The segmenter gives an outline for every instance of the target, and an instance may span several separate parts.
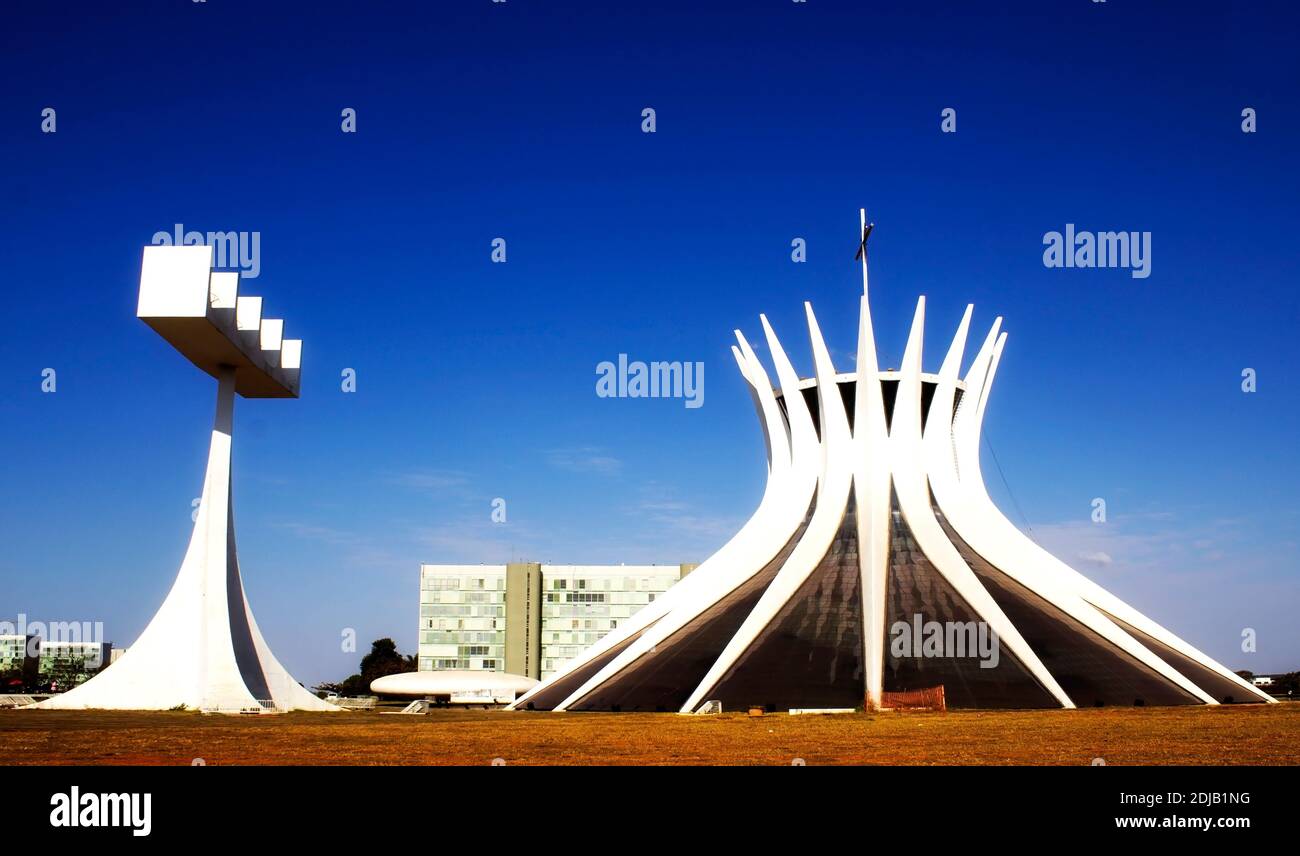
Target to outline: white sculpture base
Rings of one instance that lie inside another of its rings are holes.
[[[116,663],[79,687],[38,704],[43,709],[199,710],[208,712],[285,711],[289,710],[340,711],[299,685],[273,656],[260,632],[244,593],[236,552],[231,487],[231,451],[236,369],[222,368],[219,378],[216,412],[204,488],[190,543],[172,590],[141,636]]]

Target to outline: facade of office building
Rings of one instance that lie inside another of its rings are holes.
[[[39,660],[38,656],[39,644],[36,637],[30,635],[14,634],[2,634],[0,638],[0,677],[11,679],[20,679],[25,683],[34,682],[37,674]]]
[[[111,661],[114,650],[111,643],[83,642],[52,642],[28,635],[7,634],[0,636],[0,675],[11,679],[21,677],[24,684],[30,687],[52,683],[62,687],[74,686],[83,683]]]
[[[41,641],[39,656],[39,674],[42,681],[52,682],[63,688],[84,683],[111,662],[112,643],[58,641],[54,642]]]
[[[545,565],[537,563],[514,563],[505,565],[422,565],[420,576],[420,619],[418,667],[421,671],[440,670],[500,671],[536,678],[547,677],[655,599],[690,572],[694,565]]]
[[[29,654],[29,646],[35,637],[17,634],[5,634],[0,636],[0,672],[12,669],[21,669]]]

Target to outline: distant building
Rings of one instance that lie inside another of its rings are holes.
[[[545,565],[538,563],[515,563],[503,565],[422,565],[420,573],[420,629],[417,666],[420,671],[449,670],[500,671],[532,678],[545,678],[670,588],[696,566],[692,565]]]
[[[25,686],[36,682],[39,663],[37,637],[31,635],[13,634],[0,635],[0,679],[7,685],[10,681],[19,680]],[[9,691],[8,686],[0,686],[0,693]]]
[[[41,683],[52,683],[60,689],[65,690],[85,682],[103,667],[112,661],[112,644],[93,642],[49,642],[42,640],[40,644],[39,661],[39,678]]]
[[[67,689],[83,683],[105,665],[112,661],[114,652],[111,643],[85,642],[50,642],[33,635],[0,634],[0,676],[6,683],[20,678],[26,690],[53,683],[60,689]],[[0,693],[7,689],[0,686]]]
[[[35,640],[35,636],[15,634],[0,635],[0,673],[15,670],[21,670],[25,660],[34,655],[29,654],[29,648]]]
[[[1253,677],[1252,680],[1253,685],[1260,687],[1266,687],[1274,685],[1274,678],[1271,676],[1264,676],[1262,675]]]

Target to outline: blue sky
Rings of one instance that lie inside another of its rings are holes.
[[[130,5],[44,3],[0,12],[0,160],[8,328],[0,341],[0,617],[100,622],[117,645],[132,642],[167,592],[189,536],[190,500],[200,492],[215,386],[133,316],[141,249],[159,229],[260,231],[261,276],[244,284],[305,343],[302,400],[239,401],[236,410],[236,517],[246,589],[273,650],[301,681],[343,677],[356,663],[338,644],[344,627],[415,650],[419,562],[698,562],[728,538],[758,502],[763,478],[761,434],[729,352],[733,327],[761,339],[757,315],[766,311],[802,371],[811,372],[801,301],[812,300],[841,369],[851,368],[859,280],[853,257],[859,205],[872,214],[872,302],[883,363],[897,363],[917,294],[928,296],[928,368],[935,368],[968,301],[980,329],[1001,313],[1011,334],[986,424],[1014,502],[990,459],[984,472],[1007,515],[1067,560],[1230,666],[1265,671],[1300,668],[1297,326],[1296,15],[1282,4],[1030,3],[969,4],[611,3],[264,4],[178,0]],[[706,405],[595,397],[595,365],[625,352],[635,359],[703,361]],[[1151,231],[1152,274],[1043,267],[1042,235],[1069,222],[1081,229]],[[1108,500],[1107,524],[1090,522],[1092,498]],[[42,108],[57,109],[57,133],[40,133]],[[507,500],[508,523],[490,522],[492,498]],[[58,392],[41,393],[41,369],[57,369]],[[1242,108],[1257,110],[1258,133],[1241,133]],[[489,261],[495,237],[508,240],[507,264]],[[943,108],[957,110],[957,133],[939,132]],[[657,110],[657,133],[641,133],[642,108]],[[1244,627],[1258,631],[1257,653],[1239,650]],[[793,238],[807,239],[807,263],[790,261]],[[1240,391],[1245,367],[1258,371],[1258,393]],[[345,107],[357,110],[357,134],[340,132]],[[356,369],[357,393],[340,391],[342,369]]]

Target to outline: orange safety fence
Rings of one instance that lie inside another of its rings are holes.
[[[923,710],[946,711],[944,687],[940,685],[935,687],[893,692],[886,691],[882,693],[881,709],[888,710]]]

